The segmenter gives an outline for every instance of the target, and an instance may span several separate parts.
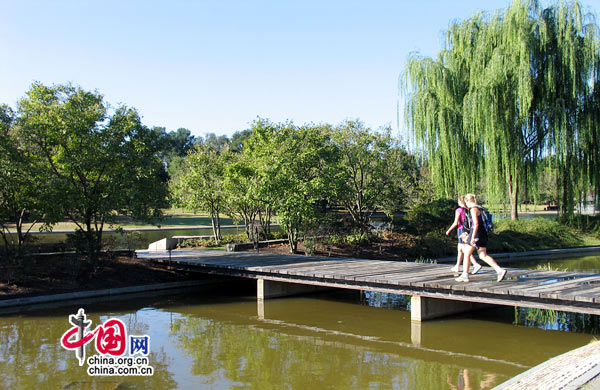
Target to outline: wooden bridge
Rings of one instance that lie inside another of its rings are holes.
[[[471,310],[485,304],[503,305],[547,309],[600,315],[600,274],[507,268],[508,272],[504,281],[496,283],[496,272],[489,267],[485,267],[476,275],[470,275],[470,283],[456,282],[449,265],[392,261],[317,257],[246,253],[231,253],[216,251],[137,251],[137,257],[168,264],[176,268],[205,273],[257,279],[257,299],[262,299],[303,293],[318,288],[340,288],[384,292],[411,296],[411,317],[415,322]]]

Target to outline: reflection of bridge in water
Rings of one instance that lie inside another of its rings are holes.
[[[495,372],[519,372],[532,366],[527,356],[521,361],[503,359],[502,354],[506,355],[508,350],[514,349],[515,345],[497,340],[490,340],[488,335],[476,334],[469,334],[469,345],[465,347],[464,338],[459,335],[453,337],[457,340],[451,341],[445,338],[427,337],[425,343],[415,342],[413,335],[405,334],[403,324],[410,320],[405,317],[395,315],[399,311],[391,311],[383,315],[379,314],[376,321],[367,317],[372,308],[352,306],[351,314],[344,312],[344,308],[335,302],[321,302],[321,308],[327,310],[317,320],[300,312],[293,316],[285,304],[275,304],[271,301],[258,300],[258,315],[252,315],[248,312],[233,313],[225,311],[219,305],[202,307],[201,311],[193,313],[199,318],[211,320],[213,324],[223,322],[259,332],[270,332],[291,337],[318,346],[325,346],[363,352],[378,352],[441,364],[453,364],[459,367],[464,366],[466,359],[478,367]],[[517,329],[512,332],[521,332],[515,338],[520,339],[527,338],[529,341],[543,337],[541,333],[536,334],[525,328]],[[361,322],[352,326],[347,321],[343,327],[338,319],[345,318],[350,314],[355,318],[362,318]],[[562,349],[554,346],[543,346],[549,349],[540,353],[551,355]],[[461,324],[455,324],[449,333],[457,331]],[[387,319],[385,327],[379,328],[383,319]],[[429,332],[438,336],[438,329]],[[429,333],[425,323],[424,334]],[[190,313],[182,312],[182,316],[189,316]],[[493,329],[498,329],[503,325],[499,324]],[[411,333],[415,330],[413,322]],[[477,353],[468,353],[474,349]]]
[[[477,309],[483,305],[500,305],[547,309],[600,315],[600,274],[575,272],[515,269],[509,267],[506,279],[501,283],[496,282],[496,273],[487,266],[476,275],[472,275],[469,283],[456,282],[448,265],[392,261],[332,258],[247,253],[231,253],[215,251],[182,251],[137,251],[138,257],[159,262],[167,262],[174,267],[202,273],[257,279],[257,299],[262,299],[301,294],[319,288],[338,288],[391,293],[411,296],[411,319],[416,322]]]

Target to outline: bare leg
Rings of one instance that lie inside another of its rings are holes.
[[[470,261],[473,266],[477,265],[478,263],[473,255],[470,256]]]
[[[475,249],[475,248],[470,245],[464,244],[463,250],[464,254],[463,270],[463,274],[467,274],[468,275],[470,263],[469,259],[471,258]]]
[[[460,266],[462,261],[463,255],[462,244],[458,243],[460,244],[457,244],[457,257],[456,268],[458,269]]]
[[[478,248],[479,259],[480,258],[481,259],[494,268],[498,275],[497,280],[498,282],[502,281],[505,277],[507,271],[498,265],[492,257],[487,254],[487,252],[486,248]]]
[[[478,248],[478,252],[479,258],[496,270],[501,269],[499,266],[491,256],[487,254],[487,252],[486,248],[481,247],[483,248]]]
[[[471,256],[473,252],[474,248],[468,245],[464,244],[463,245],[463,252],[464,256],[463,265],[463,271],[461,275],[457,278],[454,279],[458,282],[469,282],[469,266],[470,264],[469,259]]]
[[[451,270],[456,273],[457,273],[460,271],[460,267],[463,257],[463,244],[459,244],[461,243],[457,244],[457,260],[456,264]]]

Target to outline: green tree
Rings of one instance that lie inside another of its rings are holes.
[[[433,181],[438,194],[449,197],[474,187],[480,177],[484,179],[488,200],[500,203],[510,200],[512,219],[518,219],[517,209],[521,188],[525,187],[538,194],[537,177],[541,169],[541,162],[547,155],[556,161],[560,173],[563,214],[572,214],[574,199],[591,185],[600,194],[598,141],[599,137],[598,83],[600,76],[600,63],[598,27],[590,16],[585,14],[579,2],[563,3],[543,9],[536,0],[516,0],[506,9],[491,15],[481,13],[465,21],[453,23],[448,30],[444,47],[435,60],[412,55],[405,70],[405,92],[408,96],[405,117],[418,142],[425,147]]]
[[[225,203],[226,213],[233,218],[234,222],[243,221],[247,237],[251,239],[251,227],[254,222],[258,212],[260,205],[257,195],[259,188],[259,178],[253,161],[246,155],[232,154],[224,168],[224,179]]]
[[[235,153],[239,153],[243,151],[244,143],[252,134],[252,129],[247,129],[242,131],[236,131],[233,135],[230,141],[230,150]]]
[[[178,173],[183,167],[183,160],[187,154],[199,140],[190,133],[189,129],[181,128],[167,133],[165,127],[153,127],[150,131],[152,134],[152,140],[154,145],[159,151],[159,155],[165,166],[167,174],[164,181],[176,177]]]
[[[39,157],[39,163],[43,165],[45,177],[49,177],[47,200],[53,205],[51,214],[55,219],[58,215],[65,216],[75,223],[84,237],[92,266],[97,266],[104,225],[115,223],[116,214],[129,215],[139,220],[152,221],[161,216],[160,208],[166,206],[167,187],[163,180],[164,170],[150,130],[143,126],[136,111],[126,107],[118,107],[112,115],[108,115],[101,95],[68,85],[60,85],[49,87],[36,82],[18,103],[18,128],[27,148]]]
[[[394,212],[400,211],[404,205],[411,191],[415,187],[418,174],[416,163],[400,146],[391,136],[391,130],[387,127],[381,132],[375,132],[368,128],[360,121],[346,121],[340,125],[333,131],[332,135],[339,157],[336,172],[335,199],[342,204],[352,218],[355,227],[362,231],[369,231],[369,218],[378,209],[384,210],[389,216],[393,217]]]
[[[0,106],[0,228],[6,254],[20,256],[22,252],[23,245],[29,236],[30,231],[37,221],[36,217],[42,217],[44,206],[44,196],[40,196],[45,189],[45,181],[41,176],[39,170],[34,164],[35,160],[31,153],[23,148],[15,130],[16,117],[14,112],[7,106]],[[16,236],[9,230],[13,225],[16,232]]]
[[[263,194],[268,193],[271,198],[268,203],[272,203],[275,212],[282,228],[287,234],[291,252],[296,254],[299,235],[318,219],[317,201],[332,194],[332,169],[336,155],[326,127],[310,125],[298,127],[290,123],[274,125],[267,121],[259,119],[253,124],[253,135],[244,146],[244,154],[250,155],[259,168],[255,169],[263,190]]]
[[[201,143],[207,147],[212,149],[216,151],[220,151],[224,149],[229,143],[229,139],[224,135],[218,136],[213,133],[207,133],[204,137],[199,139],[198,142]]]
[[[180,128],[175,131],[167,132],[167,146],[168,154],[175,156],[184,157],[191,151],[198,140],[196,137],[192,135],[190,130],[184,128]]]
[[[223,153],[219,153],[205,145],[198,144],[186,157],[181,174],[171,182],[171,190],[172,198],[177,207],[184,207],[195,211],[200,210],[208,212],[211,218],[214,238],[217,244],[221,239],[220,214],[224,207],[225,198],[224,183],[224,171],[227,155]]]

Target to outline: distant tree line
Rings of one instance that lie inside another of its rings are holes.
[[[334,127],[328,124],[298,126],[290,122],[276,123],[258,118],[249,129],[237,132],[230,138],[209,133],[200,138],[184,127],[168,133],[164,127],[146,127],[135,109],[122,105],[112,108],[97,91],[91,92],[69,84],[48,86],[35,82],[14,109],[6,105],[0,105],[0,227],[6,253],[19,256],[34,224],[40,222],[43,229],[50,230],[56,223],[68,219],[77,225],[73,239],[88,254],[91,266],[97,266],[105,227],[117,224],[117,216],[126,215],[143,222],[156,223],[162,218],[162,209],[174,205],[208,213],[212,220],[215,240],[221,240],[220,216],[224,214],[244,223],[249,238],[256,226],[263,237],[269,236],[271,222],[276,218],[288,236],[292,250],[296,251],[299,236],[316,229],[334,216],[326,211],[334,205],[347,211],[351,228],[364,232],[369,230],[369,218],[377,209],[391,215],[406,207],[408,202],[428,196],[422,170],[415,158],[404,149],[387,127],[374,132],[359,121],[347,121]]]
[[[331,213],[326,213],[327,206],[338,205],[348,213],[352,228],[364,232],[370,231],[369,218],[378,209],[391,216],[406,207],[408,201],[416,198],[423,192],[420,168],[415,157],[407,152],[392,135],[388,127],[375,132],[359,121],[346,121],[335,127],[327,124],[298,126],[290,122],[274,123],[259,117],[248,131],[237,133],[229,143],[223,146],[205,142],[196,143],[183,162],[183,169],[173,177],[170,183],[172,199],[175,205],[208,212],[211,216],[215,241],[220,241],[220,214],[226,214],[244,223],[249,238],[256,223],[263,237],[268,237],[271,221],[275,216],[286,234],[292,251],[296,252],[298,237],[325,224]]]

